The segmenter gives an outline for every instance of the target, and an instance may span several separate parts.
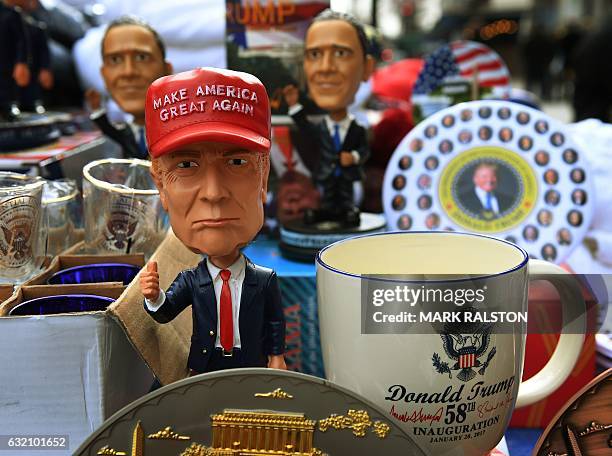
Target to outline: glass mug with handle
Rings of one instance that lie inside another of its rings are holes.
[[[575,279],[557,266],[543,261],[531,260],[523,249],[508,242],[484,236],[452,232],[398,232],[350,238],[325,247],[317,256],[317,286],[321,343],[327,378],[368,398],[387,411],[390,419],[400,425],[427,454],[481,456],[493,449],[503,437],[514,407],[531,404],[549,395],[564,382],[578,359],[584,337],[584,310],[584,301]],[[562,301],[564,332],[550,361],[537,375],[521,383],[527,328],[528,281],[544,276],[557,290]],[[499,321],[507,320],[502,324],[492,323],[494,310]]]
[[[83,168],[83,203],[86,251],[99,254],[136,253],[143,253],[146,260],[150,257],[166,235],[169,225],[169,220],[162,206],[158,191],[150,174],[151,162],[137,159],[117,159],[111,158],[91,162]]]
[[[39,272],[46,254],[46,240],[44,222],[42,216],[41,203],[45,179],[11,172],[0,172],[0,283],[20,284]]]
[[[57,255],[75,244],[78,238],[77,229],[81,228],[82,222],[82,206],[79,196],[79,192],[76,181],[69,179],[60,179],[52,181],[46,181],[43,191],[42,201],[43,213],[43,219],[47,229],[47,255]]]

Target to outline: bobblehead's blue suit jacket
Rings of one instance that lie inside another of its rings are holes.
[[[285,341],[285,321],[276,273],[270,269],[255,265],[245,257],[246,262],[239,314],[239,323],[242,367],[266,367],[268,355],[279,355],[284,353]],[[202,260],[197,267],[181,272],[167,290],[165,303],[156,311],[151,313],[145,305],[145,309],[157,322],[164,323],[172,320],[189,305],[192,305],[193,329],[190,352],[188,360],[188,367],[199,373],[207,372],[207,366],[215,346],[217,326],[217,307],[214,286],[206,265],[206,260]]]

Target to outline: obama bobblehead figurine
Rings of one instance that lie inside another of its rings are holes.
[[[111,97],[122,110],[132,116],[132,122],[116,125],[111,123],[104,108],[100,109],[101,96],[93,89],[88,90],[86,95],[90,104],[95,110],[89,117],[101,130],[106,135],[121,146],[125,158],[134,158],[147,159],[149,155],[145,138],[145,100],[148,87],[156,80],[173,72],[172,66],[166,59],[166,47],[159,33],[147,23],[135,16],[121,16],[108,24],[101,42],[102,64],[100,69],[106,88]]]
[[[348,112],[348,107],[353,101],[361,82],[369,79],[374,67],[374,60],[368,53],[368,43],[362,24],[348,14],[325,10],[314,18],[306,33],[303,65],[310,95],[316,104],[327,112],[322,122],[315,124],[310,122],[298,101],[298,89],[294,86],[284,87],[284,98],[289,107],[289,113],[300,131],[318,143],[318,166],[313,176],[316,183],[324,189],[320,209],[306,211],[304,221],[308,224],[324,221],[337,221],[346,226],[359,226],[360,214],[354,203],[353,183],[364,178],[363,166],[370,154],[366,131]]]
[[[274,271],[253,264],[240,252],[256,235],[263,224],[269,169],[270,131],[270,107],[265,88],[259,80],[250,74],[212,68],[200,68],[156,80],[148,90],[146,101],[146,124],[147,140],[152,160],[152,174],[175,234],[190,250],[207,255],[195,268],[181,272],[166,291],[160,290],[156,263],[149,263],[140,276],[140,286],[145,299],[145,309],[157,322],[169,322],[188,306],[192,305],[193,329],[188,365],[193,374],[240,367],[267,367],[284,369],[285,323],[277,278]]]

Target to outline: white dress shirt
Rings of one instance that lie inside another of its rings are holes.
[[[228,268],[231,273],[229,283],[232,301],[232,316],[233,320],[234,348],[241,348],[239,328],[239,316],[241,296],[245,273],[246,262],[242,253],[239,258]],[[216,266],[207,258],[206,265],[213,283],[215,293],[217,310],[217,326],[215,347],[222,348],[220,340],[220,300],[223,282],[220,275],[221,269]],[[157,311],[165,301],[165,291],[160,289],[160,293],[158,298],[154,303],[145,298],[145,303],[148,309],[153,312]]]
[[[481,203],[482,207],[486,209],[487,207],[486,200],[487,202],[487,192],[481,188],[475,185],[475,192],[477,196]],[[490,192],[491,196],[491,209],[494,213],[499,214],[500,212],[499,208],[499,204],[494,192]]]

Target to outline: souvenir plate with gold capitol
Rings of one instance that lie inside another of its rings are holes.
[[[86,440],[74,454],[80,456],[106,455],[161,456],[269,456],[398,455],[425,456],[413,440],[373,404],[356,394],[319,378],[293,372],[270,369],[235,369],[199,375],[185,379],[149,394],[124,408],[108,420]]]
[[[404,138],[390,159],[384,178],[383,199],[388,228],[398,230],[443,230],[482,233],[505,239],[524,247],[532,257],[559,263],[581,242],[592,218],[593,183],[588,164],[564,124],[537,110],[508,101],[481,100],[464,103],[440,111],[425,119]]]

